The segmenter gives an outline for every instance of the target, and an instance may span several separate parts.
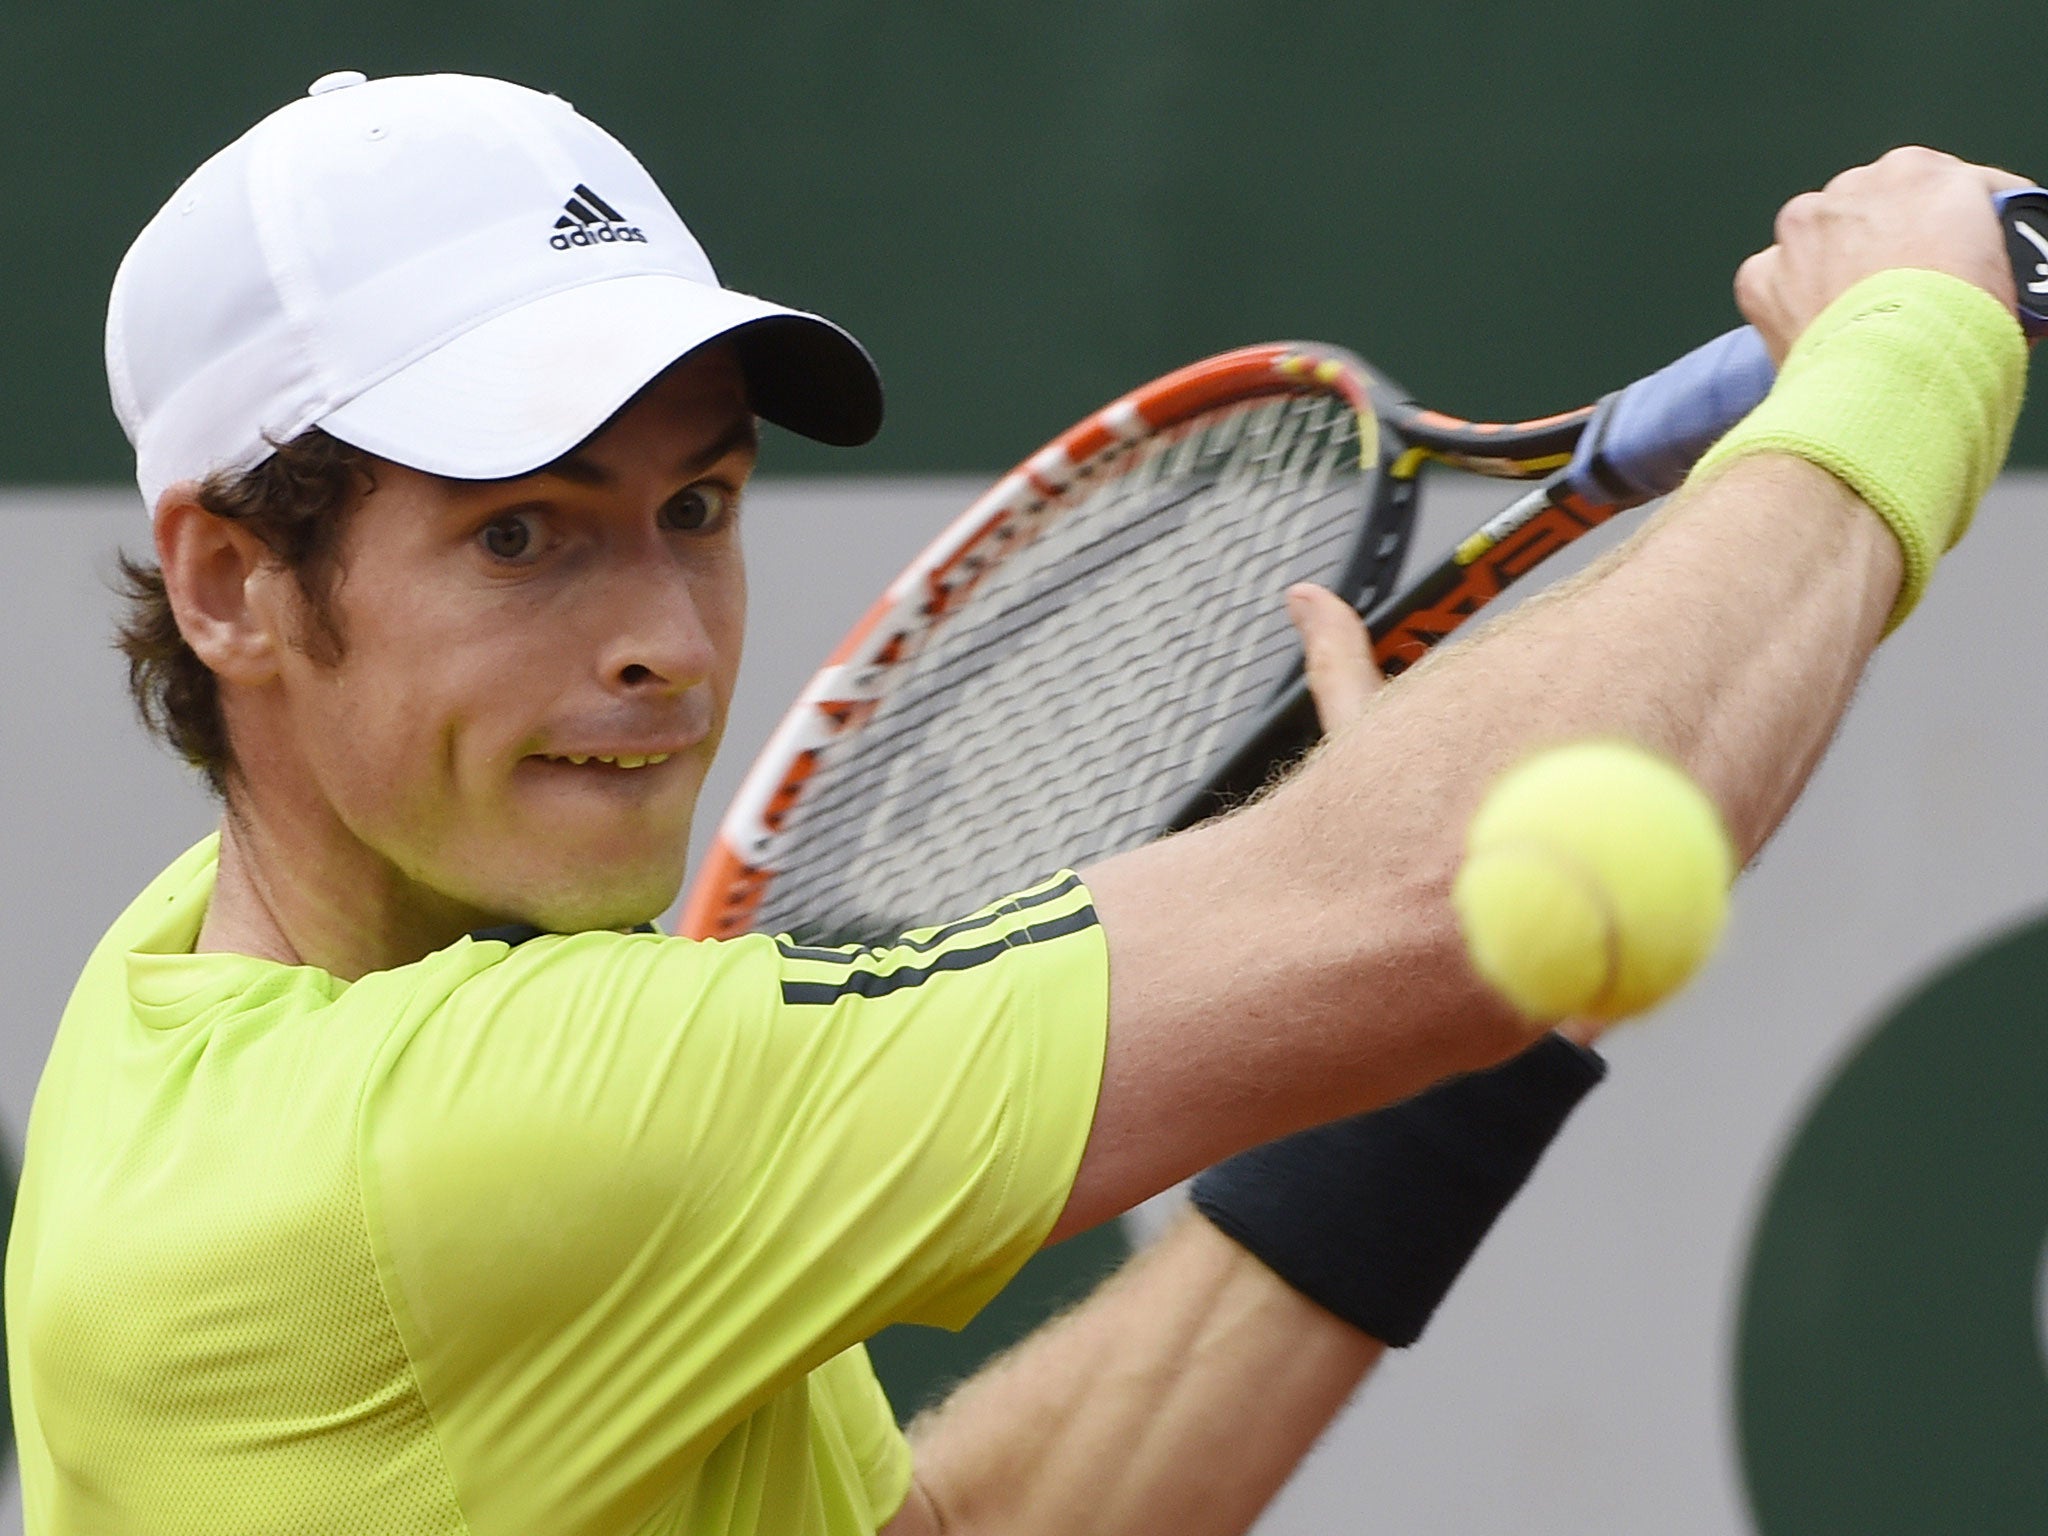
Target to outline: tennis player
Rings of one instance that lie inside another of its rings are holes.
[[[146,888],[93,952],[64,1017],[38,1094],[7,1267],[8,1343],[31,1533],[1227,1531],[1246,1526],[1388,1343],[1405,1343],[1594,1071],[1572,1045],[1540,1041],[1468,972],[1447,895],[1463,821],[1491,776],[1535,741],[1609,730],[1666,748],[1712,791],[1747,856],[1792,803],[1887,623],[1899,619],[2004,456],[2025,358],[1989,191],[2018,181],[1926,150],[1900,151],[1787,205],[1776,244],[1742,268],[1737,297],[1789,367],[1759,421],[1625,554],[1373,697],[1356,630],[1316,594],[1296,598],[1324,710],[1367,717],[1251,811],[860,955],[663,938],[648,926],[678,892],[691,816],[733,692],[745,597],[736,523],[760,417],[835,444],[871,436],[882,402],[867,355],[829,321],[730,291],[633,157],[563,102],[489,79],[332,76],[204,164],[141,233],[114,282],[108,372],[153,522],[156,565],[136,567],[125,643],[147,717],[221,792],[222,827]],[[972,1385],[906,1442],[859,1345],[889,1322],[961,1323],[1044,1242],[1092,1226],[1218,1160],[1191,1218],[1099,1297]]]

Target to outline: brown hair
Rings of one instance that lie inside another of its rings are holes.
[[[331,604],[342,573],[344,539],[351,514],[374,484],[371,456],[314,428],[283,444],[252,470],[209,475],[194,497],[208,514],[242,524],[259,538],[280,567],[290,572],[305,600],[306,626],[295,642],[316,661],[330,665],[341,660],[345,642]],[[115,642],[127,660],[131,695],[145,728],[203,774],[216,796],[225,800],[235,764],[214,674],[194,652],[179,629],[160,568],[124,554],[119,557],[116,590],[127,606]]]

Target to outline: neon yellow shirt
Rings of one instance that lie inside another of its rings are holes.
[[[760,937],[719,944],[620,933],[461,941],[414,964],[344,984],[321,970],[191,951],[212,889],[216,849],[209,839],[151,884],[97,947],[69,1004],[37,1095],[6,1272],[8,1350],[31,1536],[504,1533],[872,1532],[908,1491],[909,1457],[859,1342],[894,1320],[960,1325],[1040,1246],[1068,1192],[1093,1115],[1105,1040],[1107,963],[1086,890],[1071,875],[887,950],[819,952]]]

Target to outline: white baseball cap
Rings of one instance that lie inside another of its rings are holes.
[[[502,81],[453,74],[370,80],[344,71],[327,76],[200,166],[143,230],[123,260],[111,291],[106,346],[113,405],[137,454],[137,482],[151,511],[171,484],[258,465],[279,444],[314,426],[377,456],[451,479],[492,479],[528,473],[571,451],[676,359],[718,337],[734,344],[758,415],[804,435],[841,446],[867,442],[881,425],[881,388],[872,360],[851,336],[825,319],[721,287],[704,252],[644,168],[621,144],[559,99]]]

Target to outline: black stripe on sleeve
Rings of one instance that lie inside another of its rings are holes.
[[[1031,926],[988,944],[945,952],[923,967],[903,967],[890,972],[854,971],[838,982],[782,981],[782,995],[785,1005],[828,1005],[848,996],[876,998],[921,985],[933,975],[970,969],[992,960],[1015,946],[1055,939],[1096,926],[1097,916],[1091,904],[1071,913]]]
[[[983,913],[952,923],[935,931],[928,937],[915,940],[905,938],[892,945],[882,947],[853,945],[840,947],[802,946],[778,937],[776,942],[779,952],[787,959],[843,964],[898,948],[924,953],[941,947],[952,939],[988,926],[1011,914],[1032,909],[1062,899],[1080,885],[1079,875],[1070,874],[1046,890],[1005,901]]]
[[[550,935],[550,931],[530,924],[515,923],[472,930],[467,936],[474,942],[502,942],[515,948],[534,939]],[[630,934],[658,934],[659,930],[651,920],[620,931]]]
[[[534,939],[544,936],[545,930],[533,925],[515,923],[478,929],[469,933],[468,937],[475,942],[502,942],[513,948]]]

